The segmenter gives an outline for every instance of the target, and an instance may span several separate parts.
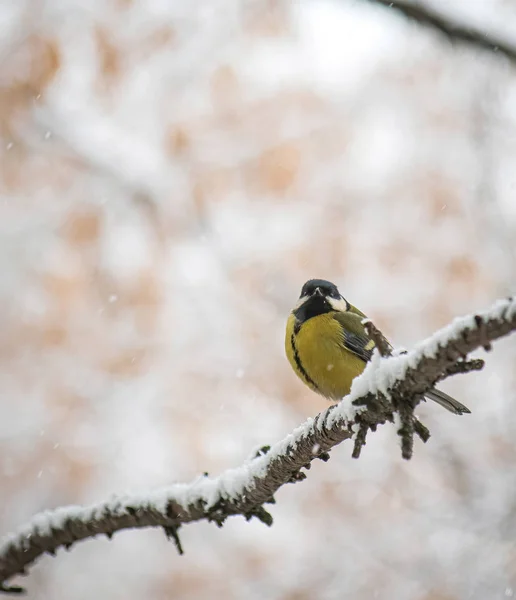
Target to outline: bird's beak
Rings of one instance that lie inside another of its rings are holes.
[[[323,295],[323,294],[318,286],[315,290],[313,295],[317,295],[322,297]]]

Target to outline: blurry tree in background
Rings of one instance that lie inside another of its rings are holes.
[[[451,319],[515,290],[516,174],[515,67],[501,54],[449,43],[443,36],[375,3],[341,0],[104,1],[48,0],[0,4],[0,239],[1,281],[0,531],[7,532],[41,509],[68,503],[87,503],[126,489],[145,489],[238,465],[253,447],[273,442],[326,404],[299,383],[283,356],[284,322],[303,282],[310,277],[330,278],[398,344],[408,346]],[[206,524],[192,525],[183,533],[184,557],[157,532],[125,532],[113,539],[85,543],[55,560],[41,560],[31,573],[31,597],[36,599],[237,598],[286,600],[360,598],[443,600],[511,597],[516,586],[515,340],[499,342],[485,370],[443,386],[474,411],[460,420],[430,405],[419,408],[434,435],[409,463],[401,463],[393,427],[373,436],[359,461],[351,461],[349,447],[338,448],[327,465],[317,464],[305,485],[281,489],[273,529],[235,519],[221,530]],[[434,2],[427,5],[516,45],[516,8],[503,0]]]

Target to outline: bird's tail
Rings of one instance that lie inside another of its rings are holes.
[[[430,399],[434,401],[449,411],[455,414],[460,415],[471,412],[467,407],[456,400],[452,397],[441,391],[434,388],[426,393],[425,396]]]

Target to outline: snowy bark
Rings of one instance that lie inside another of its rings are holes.
[[[400,434],[403,457],[410,458],[414,432],[425,441],[429,436],[428,430],[414,417],[413,411],[425,392],[445,377],[481,368],[483,361],[466,361],[467,355],[478,348],[489,349],[491,342],[516,330],[516,300],[508,299],[496,303],[486,311],[458,319],[405,354],[382,357],[377,352],[363,374],[355,380],[350,395],[303,424],[271,448],[267,448],[238,468],[228,470],[215,478],[203,476],[188,484],[176,484],[141,495],[124,495],[87,507],[73,506],[60,508],[37,515],[15,533],[8,535],[0,545],[0,591],[15,593],[24,590],[16,586],[7,586],[7,580],[18,574],[25,574],[25,569],[44,553],[54,554],[59,547],[70,548],[75,542],[102,534],[110,537],[116,532],[126,528],[161,527],[182,552],[178,532],[179,526],[193,521],[208,520],[221,526],[228,516],[241,515],[248,519],[256,517],[268,525],[272,525],[272,517],[263,505],[274,502],[274,493],[286,483],[300,481],[306,477],[304,471],[314,459],[328,460],[328,450],[346,439],[354,439],[354,456],[358,456],[368,431],[386,422],[401,422]]]

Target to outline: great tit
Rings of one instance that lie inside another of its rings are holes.
[[[314,391],[333,401],[339,400],[349,393],[353,379],[362,373],[374,350],[375,343],[369,336],[361,321],[367,317],[343,297],[334,283],[320,279],[311,279],[303,285],[299,300],[290,314],[287,323],[285,342],[286,354],[293,369],[302,381]],[[451,412],[459,415],[471,412],[468,408],[450,396],[434,388],[426,393],[426,397],[436,402]]]

